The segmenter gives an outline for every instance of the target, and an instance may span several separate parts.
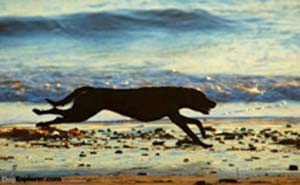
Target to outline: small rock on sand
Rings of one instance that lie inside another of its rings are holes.
[[[206,181],[202,180],[195,182],[195,185],[206,185]]]
[[[298,166],[296,165],[290,165],[289,168],[290,171],[298,171]]]
[[[288,139],[283,139],[278,142],[277,144],[288,145],[300,145],[300,139],[286,138]]]
[[[15,158],[14,156],[0,156],[0,160],[11,160]]]
[[[78,164],[78,167],[84,167],[84,163],[80,163],[82,164]]]
[[[87,157],[87,155],[82,151],[79,155],[79,157],[84,158],[82,157]]]
[[[207,131],[215,132],[217,130],[211,126],[207,126],[203,128]]]
[[[164,141],[153,141],[152,145],[155,146],[160,146],[164,144],[166,142]]]
[[[188,160],[190,159],[186,158],[182,161],[186,163],[190,161]]]
[[[138,172],[137,175],[140,176],[147,176],[149,174],[145,172]]]
[[[235,179],[231,178],[225,178],[223,179],[219,179],[219,183],[236,183],[239,182]]]
[[[151,140],[151,135],[147,133],[142,133],[140,136],[142,139]]]
[[[119,150],[115,151],[115,154],[122,154],[123,153],[122,150]]]
[[[166,131],[162,128],[157,128],[154,130],[154,134],[160,135],[158,134],[164,134],[165,132]]]

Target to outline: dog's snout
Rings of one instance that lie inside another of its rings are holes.
[[[216,107],[217,103],[213,101],[210,101],[210,107],[212,108]]]

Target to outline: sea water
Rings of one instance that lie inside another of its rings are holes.
[[[30,108],[44,104],[44,98],[61,99],[77,87],[88,86],[115,88],[130,88],[146,86],[177,86],[198,88],[219,103],[217,111],[212,112],[211,116],[271,116],[288,116],[299,117],[300,85],[300,70],[299,66],[300,52],[300,0],[250,0],[240,1],[222,0],[208,1],[204,0],[172,1],[151,0],[131,1],[126,0],[72,1],[49,0],[45,1],[1,0],[0,5],[0,88],[1,122],[33,121],[38,118],[31,115]],[[109,120],[116,116],[108,116]]]

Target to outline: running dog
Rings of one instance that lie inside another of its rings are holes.
[[[203,143],[191,130],[187,124],[190,123],[197,125],[203,138],[207,138],[206,134],[201,122],[196,119],[186,117],[180,114],[179,110],[183,108],[188,108],[205,114],[209,114],[210,110],[216,106],[216,102],[210,99],[202,92],[192,88],[172,87],[148,87],[132,89],[114,89],[104,88],[82,87],[75,90],[66,97],[59,101],[55,101],[48,99],[45,100],[54,107],[48,110],[32,109],[37,115],[48,114],[56,114],[61,116],[51,121],[38,123],[36,127],[47,127],[52,124],[81,122],[86,120],[93,116],[102,110],[106,109],[135,119],[141,121],[146,122],[158,120],[164,117],[169,117],[169,119],[183,130],[193,141],[193,143],[198,144],[205,148],[213,146]],[[56,108],[59,106],[63,106],[73,101],[73,104],[71,108],[67,110],[63,110]]]

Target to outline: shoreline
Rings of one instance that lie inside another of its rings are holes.
[[[300,118],[300,105],[298,102],[288,101],[282,102],[265,103],[261,102],[250,102],[221,103],[214,109],[212,111],[210,115],[206,116],[200,113],[192,111],[185,109],[180,110],[181,113],[186,116],[198,119],[249,119],[253,118],[262,119],[267,118],[265,119],[296,118],[294,119]],[[55,118],[55,116],[49,115],[39,116],[35,115],[32,111],[33,108],[37,108],[45,109],[49,108],[49,105],[40,103],[18,102],[0,102],[0,109],[3,111],[0,111],[0,126],[4,124],[11,123],[35,123],[41,121],[46,121]],[[104,110],[87,121],[90,122],[104,122],[109,123],[134,122],[134,120],[131,120],[112,112]]]

